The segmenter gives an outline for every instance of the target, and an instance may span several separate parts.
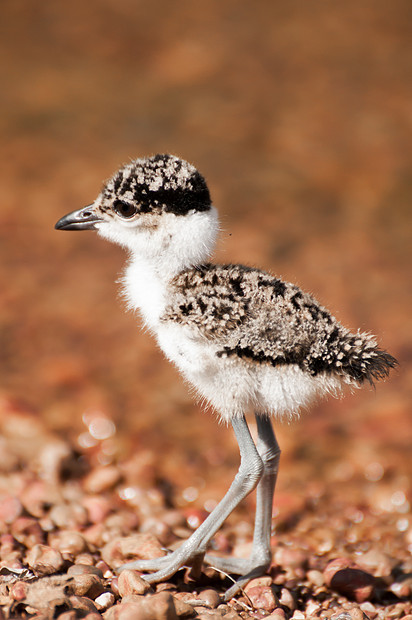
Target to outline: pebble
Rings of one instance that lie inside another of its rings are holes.
[[[67,530],[60,533],[59,537],[55,541],[55,545],[58,550],[63,554],[64,553],[70,554],[74,556],[78,555],[86,549],[86,542],[82,535],[79,532]]]
[[[286,615],[285,611],[281,608],[276,608],[270,615],[266,616],[265,615],[265,620],[286,620]]]
[[[41,544],[36,544],[29,551],[26,557],[27,563],[32,570],[41,575],[49,575],[57,572],[63,568],[64,561],[60,552],[48,546]]]
[[[310,584],[316,586],[316,587],[320,587],[324,585],[324,578],[323,573],[317,570],[313,569],[308,571],[306,575],[308,580]]]
[[[166,592],[162,592],[145,598],[138,602],[123,602],[110,608],[104,615],[105,620],[178,620],[178,618],[174,604],[173,598],[171,594]]]
[[[97,575],[93,574],[77,574],[73,575],[73,579],[72,590],[75,595],[82,597],[87,596],[93,599],[102,594],[105,589],[101,580]]]
[[[374,590],[375,580],[373,576],[360,568],[348,558],[341,557],[331,561],[326,567],[324,573],[325,583],[334,590],[355,600],[359,603],[367,601],[372,597]]]
[[[67,572],[68,575],[71,576],[87,574],[93,574],[99,577],[99,578],[103,578],[103,573],[99,567],[86,564],[75,564],[70,566]]]
[[[289,608],[292,612],[295,610],[297,606],[295,598],[291,592],[291,591],[286,588],[283,587],[280,592],[279,601],[280,604],[284,606]]]
[[[85,509],[88,517],[88,521],[93,524],[102,524],[112,510],[112,506],[110,502],[107,497],[91,496],[87,496],[82,499],[82,505]]]
[[[221,602],[221,598],[217,590],[210,588],[203,590],[199,592],[198,599],[202,600],[211,608],[216,608]]]
[[[10,532],[15,539],[29,549],[35,545],[43,543],[45,540],[45,535],[37,520],[31,517],[27,517],[21,516],[12,523],[10,527]]]
[[[406,598],[411,596],[412,590],[412,577],[408,577],[400,581],[396,581],[390,585],[390,589],[393,594],[399,598]]]
[[[27,596],[28,590],[28,584],[25,582],[21,581],[17,581],[11,585],[9,592],[10,597],[14,600],[16,601],[20,601],[24,600]]]
[[[92,554],[87,552],[85,552],[80,554],[75,557],[74,562],[76,564],[92,566],[95,564],[95,560]]]
[[[113,593],[111,592],[103,592],[103,593],[96,597],[94,601],[95,605],[99,612],[100,611],[104,611],[113,605],[114,605],[115,601],[115,597]]]
[[[59,614],[58,619],[61,620],[76,620],[77,616],[76,611],[74,610],[68,610],[70,611],[66,611],[61,614]]]
[[[21,515],[23,508],[22,504],[18,498],[12,495],[6,494],[0,494],[0,522],[4,523],[9,524],[13,523]]]
[[[75,595],[69,596],[69,600],[73,608],[81,611],[82,612],[90,612],[98,614],[98,610],[92,600],[86,597],[79,596]]]
[[[128,561],[135,558],[148,559],[165,556],[165,554],[159,542],[155,537],[150,534],[136,534],[129,536],[116,538],[104,546],[101,552],[103,560],[112,568],[116,568]]]
[[[262,577],[255,578],[249,581],[244,588],[244,590],[247,594],[250,589],[257,587],[268,586],[269,588],[272,584],[272,578],[269,576],[260,576]]]
[[[132,594],[144,595],[150,590],[152,589],[149,583],[142,578],[135,570],[126,569],[120,573],[117,584],[119,595],[122,597]]]
[[[121,479],[122,475],[118,467],[111,466],[102,467],[96,468],[83,480],[84,488],[87,493],[98,494],[113,488]]]
[[[255,586],[248,589],[247,595],[252,605],[255,609],[260,609],[270,613],[278,606],[278,601],[271,586]]]
[[[291,620],[304,620],[306,619],[306,615],[302,612],[298,610],[295,610],[291,618]]]
[[[186,602],[175,597],[173,597],[176,613],[179,618],[189,618],[195,615],[195,611],[193,606],[187,603]]]
[[[357,562],[361,568],[367,571],[372,571],[375,577],[382,577],[390,575],[392,569],[395,563],[384,553],[375,548],[373,548],[368,551],[357,558]]]
[[[306,554],[302,551],[298,549],[286,547],[278,547],[274,554],[274,562],[279,566],[283,568],[290,568],[294,569],[303,567],[306,562]]]

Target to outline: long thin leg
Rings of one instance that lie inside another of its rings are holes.
[[[209,564],[227,572],[243,575],[226,593],[226,600],[235,595],[237,591],[251,579],[264,573],[270,565],[271,559],[271,551],[270,544],[273,496],[276,482],[280,455],[280,450],[269,418],[256,416],[258,436],[257,449],[264,466],[263,475],[257,487],[256,502],[256,512],[252,551],[249,559],[229,558],[222,558],[207,555],[205,559]]]
[[[239,446],[241,459],[239,469],[226,495],[207,518],[187,540],[174,552],[166,557],[151,561],[136,561],[123,565],[119,570],[130,568],[140,570],[156,570],[155,573],[145,576],[146,581],[153,583],[169,578],[182,566],[193,563],[198,564],[200,558],[203,558],[209,542],[235,507],[256,487],[264,471],[264,466],[252,438],[244,416],[233,419],[232,424]]]

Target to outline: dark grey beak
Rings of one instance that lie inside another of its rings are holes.
[[[62,217],[55,225],[55,229],[62,230],[91,230],[96,228],[96,224],[103,220],[97,216],[93,210],[93,204],[72,212]]]

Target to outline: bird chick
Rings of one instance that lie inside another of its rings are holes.
[[[260,270],[240,265],[218,265],[208,262],[214,247],[219,227],[217,212],[211,201],[206,181],[191,164],[172,155],[163,154],[135,160],[119,169],[91,205],[66,215],[57,222],[56,228],[63,230],[95,230],[103,237],[124,247],[129,252],[129,261],[123,279],[123,289],[130,308],[137,309],[167,357],[195,389],[201,399],[215,410],[221,419],[232,425],[239,445],[241,462],[237,475],[225,496],[208,517],[179,549],[161,558],[134,561],[121,567],[149,571],[145,578],[152,583],[167,579],[183,566],[190,565],[198,570],[203,561],[240,577],[226,593],[227,600],[251,579],[264,573],[271,564],[270,542],[272,506],[280,453],[270,417],[294,415],[317,398],[330,393],[337,395],[345,385],[356,386],[384,378],[396,364],[395,358],[378,347],[375,337],[363,332],[353,332],[344,327],[310,295],[291,284]],[[206,554],[211,539],[234,508],[256,487],[255,525],[251,555],[247,559],[212,557]],[[255,413],[258,439],[255,445],[244,416],[251,411]]]

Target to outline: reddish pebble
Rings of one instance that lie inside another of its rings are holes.
[[[64,612],[58,616],[59,620],[76,620],[77,616],[76,611],[74,610],[71,610]]]
[[[153,536],[149,534],[137,534],[128,537],[116,538],[110,542],[102,549],[101,554],[104,561],[112,568],[117,568],[129,560],[137,558],[144,559],[150,559],[164,556],[165,554],[158,540]]]
[[[287,547],[279,547],[275,552],[274,556],[274,560],[277,565],[283,568],[288,568],[295,569],[303,566],[306,562],[306,556],[303,552],[298,549],[291,548]]]
[[[210,588],[208,589],[202,590],[199,594],[197,598],[198,598],[204,601],[208,606],[212,608],[216,608],[221,602],[221,599],[219,593],[215,590]]]
[[[263,610],[270,613],[278,606],[278,602],[271,587],[267,586],[257,586],[248,588],[247,595],[251,602],[254,608]]]
[[[91,496],[87,496],[83,498],[82,503],[87,512],[89,522],[95,524],[101,524],[111,512],[112,508],[110,501],[106,497]]]
[[[265,616],[265,620],[286,620],[286,615],[285,611],[281,608],[276,608],[269,616]]]
[[[9,592],[9,594],[12,599],[16,601],[21,601],[25,599],[27,595],[28,589],[28,584],[22,581],[18,581],[11,585]]]
[[[21,514],[23,507],[21,503],[18,498],[12,495],[5,494],[0,496],[0,522],[9,524],[14,522]]]
[[[99,494],[112,488],[121,480],[122,475],[118,468],[113,466],[107,466],[94,469],[84,480],[84,487],[87,493]]]
[[[36,519],[29,517],[19,517],[15,522],[11,524],[10,530],[13,537],[19,542],[23,544],[28,548],[30,548],[37,544],[44,543],[44,533]]]
[[[80,610],[82,612],[89,612],[98,614],[98,610],[93,602],[90,598],[73,595],[69,599],[70,603],[74,609]]]
[[[86,542],[82,535],[79,532],[67,530],[62,532],[61,533],[58,540],[56,541],[55,545],[61,553],[67,553],[76,556],[78,555],[86,549]]]
[[[43,575],[49,575],[59,571],[62,567],[64,563],[62,556],[59,551],[55,550],[48,546],[40,544],[36,544],[27,554],[26,560],[30,568],[37,573]]]
[[[81,574],[73,576],[72,592],[76,595],[81,597],[86,596],[92,599],[94,599],[98,596],[103,593],[104,587],[102,583],[100,578],[96,575],[92,574]]]
[[[119,595],[122,597],[132,594],[142,595],[147,593],[151,588],[150,584],[141,577],[136,571],[127,569],[120,573],[118,580],[118,586],[117,584]]]
[[[375,580],[373,576],[361,569],[348,558],[338,558],[328,563],[324,572],[325,583],[334,590],[355,600],[359,603],[365,602],[373,596]]]
[[[128,602],[113,606],[104,614],[105,620],[178,620],[172,594],[165,592],[146,597],[138,602]]]
[[[68,575],[71,576],[86,574],[93,574],[99,577],[99,578],[103,578],[103,574],[99,567],[86,564],[75,564],[70,566],[67,572]]]

